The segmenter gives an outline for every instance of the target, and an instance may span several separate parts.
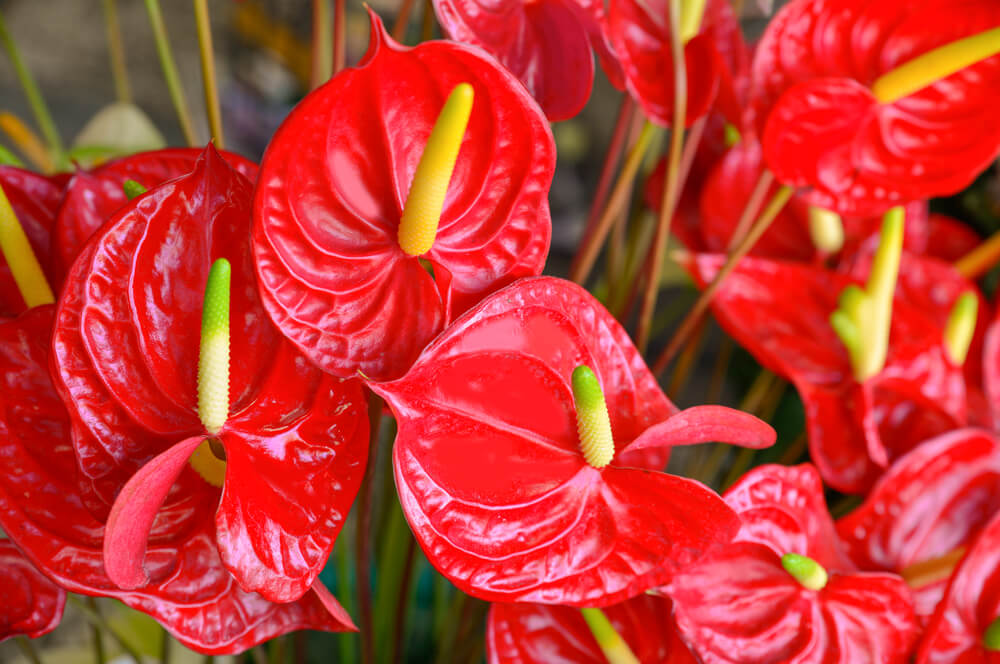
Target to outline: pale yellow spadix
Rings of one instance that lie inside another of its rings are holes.
[[[970,291],[964,293],[958,297],[949,315],[944,332],[944,345],[950,359],[957,365],[961,366],[965,362],[975,329],[977,320],[979,300],[974,292]]]
[[[699,32],[706,6],[708,0],[671,0],[672,1],[681,1],[680,12],[680,32],[682,43],[686,44]]]
[[[609,416],[604,396],[597,378],[593,371],[587,366],[578,366],[574,371],[571,379],[576,415],[577,426],[581,449],[587,463],[595,468],[602,468],[610,463],[614,456],[615,450]]]
[[[965,68],[1000,52],[1000,26],[993,28],[939,47],[914,58],[878,78],[871,87],[872,93],[880,103],[892,103],[903,97],[914,93]]]
[[[198,415],[205,429],[212,434],[218,433],[228,418],[229,404],[229,381],[230,345],[229,322],[231,267],[228,260],[221,258],[213,263],[207,280],[202,315],[201,340],[198,370]]]
[[[596,608],[581,608],[581,613],[609,664],[640,664],[638,659],[602,611]]]
[[[822,252],[830,254],[840,251],[844,243],[844,231],[841,217],[836,212],[815,206],[809,206],[808,224],[809,230],[814,246]]]
[[[22,297],[29,308],[54,302],[54,296],[27,238],[5,193],[0,186],[0,249]]]
[[[398,241],[403,251],[410,256],[421,256],[431,249],[436,235],[448,188],[469,120],[473,104],[474,92],[471,84],[461,83],[454,88],[445,103],[431,132],[417,167],[404,207],[398,231]]]
[[[219,458],[212,452],[210,440],[205,440],[197,447],[192,455],[189,459],[190,464],[206,482],[216,487],[222,487],[224,483],[226,467],[226,461]]]

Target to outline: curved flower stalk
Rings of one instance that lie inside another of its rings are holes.
[[[594,76],[593,51],[597,55],[610,81],[620,90],[624,85],[621,68],[604,34],[604,3],[593,0],[559,0],[484,2],[480,0],[435,0],[434,9],[443,30],[453,40],[480,47],[493,55],[522,82],[539,104],[550,121],[567,120],[577,115],[590,97]]]
[[[275,636],[299,629],[341,630],[354,629],[348,616],[318,581],[304,597],[291,603],[272,603],[257,593],[242,591],[219,557],[211,511],[203,507],[193,511],[190,502],[163,512],[154,529],[147,556],[153,581],[142,588],[125,592],[110,580],[104,566],[103,543],[106,527],[87,510],[75,481],[77,464],[72,443],[70,418],[53,385],[48,369],[54,312],[51,306],[37,307],[15,319],[0,322],[0,370],[5,398],[0,401],[0,525],[30,560],[51,579],[70,592],[118,598],[131,607],[151,615],[187,646],[210,655],[240,652]]]
[[[327,558],[359,486],[366,462],[368,425],[360,382],[328,377],[310,365],[268,322],[255,288],[249,236],[251,184],[209,146],[190,174],[171,181],[135,199],[102,227],[69,274],[59,305],[53,342],[53,370],[56,385],[69,411],[80,469],[79,482],[88,508],[102,522],[110,518],[104,547],[107,575],[125,590],[137,590],[166,581],[172,568],[183,563],[185,541],[203,532],[241,588],[276,602],[294,601],[308,591]],[[199,350],[207,341],[201,322],[209,267],[221,257],[231,264],[231,303],[225,302],[232,335],[208,354],[230,353],[232,369],[216,374],[213,385],[199,385]],[[197,398],[207,391],[216,404],[213,418]]]
[[[264,157],[254,203],[254,250],[264,306],[281,331],[323,370],[347,378],[360,371],[374,380],[397,379],[452,318],[491,292],[521,277],[542,272],[552,231],[546,197],[555,165],[554,143],[544,115],[519,82],[478,49],[450,42],[428,42],[410,50],[390,40],[380,20],[372,13],[371,43],[359,67],[346,70],[306,97],[278,130]],[[402,216],[425,208],[413,202],[411,189],[435,190],[436,203],[414,218],[430,247],[402,248]],[[446,141],[434,143],[451,157],[420,168],[432,129],[440,125]],[[443,113],[444,101],[458,89],[471,105],[465,114]]]
[[[756,50],[753,66],[753,96],[766,162],[781,182],[808,189],[809,203],[850,216],[878,215],[894,205],[955,193],[969,184],[1000,153],[1000,128],[991,115],[1000,81],[1000,56],[986,57],[992,51],[983,47],[979,57],[937,50],[980,33],[983,46],[1000,45],[1000,5],[990,0],[969,0],[958,4],[949,0],[891,0],[875,3],[858,0],[796,0],[787,5],[771,20]]]
[[[0,539],[0,586],[3,590],[3,605],[0,609],[0,641],[16,636],[39,637],[55,629],[61,621],[66,598],[65,591],[46,578],[10,540]]]
[[[709,555],[677,576],[664,590],[673,599],[679,632],[692,650],[705,664],[810,663],[874,664],[907,662],[918,635],[917,624],[909,591],[902,579],[892,574],[859,572],[844,555],[823,498],[823,487],[817,472],[809,465],[790,467],[767,465],[752,470],[723,496],[744,524],[732,544]]]
[[[491,606],[487,626],[487,658],[490,664],[604,664],[608,661],[591,632],[580,610],[570,607],[520,603],[514,604],[495,603]],[[673,603],[665,596],[643,594],[621,603],[603,609],[614,629],[624,640],[638,661],[647,664],[696,664],[697,660],[680,638],[673,617]]]
[[[750,415],[712,405],[678,412],[659,389],[625,332],[607,311],[579,286],[553,278],[523,279],[483,301],[454,323],[425,350],[402,380],[370,384],[386,400],[400,424],[392,456],[395,478],[404,514],[431,563],[463,591],[483,599],[588,606],[612,605],[660,584],[704,553],[729,541],[739,524],[717,496],[698,482],[658,472],[671,445],[720,440],[759,448],[774,443],[774,430]]]

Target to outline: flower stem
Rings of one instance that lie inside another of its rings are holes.
[[[136,662],[143,662],[142,657],[134,647],[115,629],[110,625],[100,612],[95,609],[96,605],[92,598],[88,598],[87,603],[75,595],[68,593],[67,599],[79,612],[83,614],[92,625],[110,634],[126,654]]]
[[[158,55],[171,99],[178,117],[179,123],[187,143],[192,146],[196,145],[198,141],[192,124],[191,117],[170,46],[162,14],[158,0],[145,0],[146,9],[149,16]]]
[[[382,543],[376,572],[377,586],[374,604],[375,610],[375,641],[379,646],[376,659],[380,664],[387,664],[393,660],[392,646],[394,642],[394,636],[392,632],[394,609],[398,612],[401,608],[398,601],[401,593],[405,599],[408,561],[407,551],[413,540],[398,500],[393,499],[386,529],[386,536]]]
[[[196,22],[203,82],[203,88],[207,115],[212,139],[216,148],[221,149],[225,148],[222,124],[221,113],[213,48],[210,19],[206,0],[193,0]]]
[[[402,0],[395,22],[392,28],[391,35],[395,41],[402,43],[405,37],[413,7],[414,0]]]
[[[55,302],[53,293],[23,229],[2,187],[0,187],[0,253],[2,253],[20,293],[28,308]]]
[[[41,140],[22,120],[12,113],[0,110],[0,128],[13,142],[17,149],[37,168],[43,172],[50,173],[55,171],[55,163]]]
[[[992,235],[974,249],[955,262],[954,266],[961,275],[971,280],[978,279],[991,269],[1000,259],[1000,231]]]
[[[26,658],[31,664],[42,664],[42,661],[31,640],[24,636],[15,636],[15,642]]]
[[[121,102],[131,102],[131,91],[125,59],[125,54],[117,8],[117,0],[102,0],[102,4],[106,30],[111,68],[117,99]]]
[[[638,659],[601,610],[596,608],[581,608],[581,613],[603,654],[610,664],[640,664]]]
[[[12,166],[20,168],[25,168],[25,164],[10,150],[6,146],[0,145],[0,165],[7,166]]]
[[[920,561],[907,566],[900,571],[900,575],[912,589],[917,589],[949,578],[957,565],[965,555],[966,551],[965,547],[958,547],[943,555],[927,560]]]
[[[334,0],[333,54],[333,59],[332,74],[335,75],[345,68],[346,64],[346,0]]]
[[[626,142],[636,106],[630,94],[624,94],[621,99],[615,123],[605,156],[595,193],[589,210],[582,237],[587,237],[592,234],[600,218],[600,214],[606,204],[608,195],[610,191],[616,167]]]
[[[3,15],[0,12],[0,41],[7,52],[31,108],[36,121],[48,144],[48,148],[56,168],[62,168],[68,165],[63,145],[49,110],[34,79],[22,60],[20,52],[7,28]]]
[[[662,372],[695,328],[698,321],[706,312],[715,294],[739,262],[752,248],[767,229],[791,197],[795,190],[785,184],[776,192],[746,236],[730,254],[726,262],[703,292],[664,350],[654,363],[653,372],[655,376]]]
[[[370,430],[368,459],[359,494],[358,516],[355,545],[355,561],[358,589],[359,623],[362,646],[362,663],[371,664],[374,660],[373,622],[370,565],[372,509],[379,436],[382,414],[383,400],[371,391],[368,398],[368,413]]]
[[[330,0],[313,0],[311,56],[310,89],[314,90],[330,79],[333,73],[333,38],[332,31],[333,27]]]

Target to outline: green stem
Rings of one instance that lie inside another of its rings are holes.
[[[78,611],[82,613],[93,626],[97,627],[111,635],[126,654],[136,662],[143,661],[141,656],[138,652],[116,629],[111,626],[101,614],[78,597],[72,594],[67,594],[67,599]]]
[[[351,615],[355,613],[354,598],[354,589],[351,584],[352,570],[350,553],[356,532],[358,520],[355,516],[342,530],[338,539],[334,552],[337,576],[337,596],[345,610]],[[359,635],[352,633],[342,633],[339,638],[339,644],[340,662],[355,662],[357,655],[356,641]]]
[[[372,391],[368,399],[368,412],[370,424],[370,445],[367,464],[359,494],[360,495],[355,547],[355,561],[357,573],[359,618],[362,647],[362,663],[371,664],[374,660],[374,626],[372,608],[370,560],[370,552],[372,532],[372,507],[375,484],[375,472],[377,460],[379,432],[382,418],[383,400]]]
[[[399,590],[395,610],[395,622],[393,632],[394,636],[390,660],[393,664],[402,664],[405,651],[404,647],[406,639],[408,610],[411,603],[410,598],[417,551],[416,540],[411,536],[408,540],[402,579],[399,585]]]
[[[124,47],[117,9],[117,0],[102,0],[111,69],[118,101],[123,102],[131,102],[131,92],[125,59]]]
[[[638,659],[601,610],[594,608],[582,608],[581,612],[599,647],[610,664],[640,664]]]
[[[377,584],[374,607],[375,611],[375,641],[379,646],[376,659],[380,664],[386,664],[393,660],[391,648],[394,638],[391,632],[395,609],[399,608],[396,602],[400,595],[405,575],[408,548],[412,538],[404,516],[397,500],[393,500],[387,528],[387,535],[380,552],[377,569]]]
[[[149,16],[158,55],[163,73],[173,105],[178,116],[178,120],[186,141],[191,146],[198,145],[198,140],[193,127],[191,117],[170,46],[162,14],[158,0],[145,0],[146,9]]]
[[[162,639],[160,653],[160,664],[168,664],[171,657],[172,636],[164,629],[162,629]]]
[[[4,146],[0,144],[0,165],[12,166],[20,168],[24,168],[25,166],[22,160],[16,156],[13,152]]]
[[[26,658],[31,664],[42,664],[42,661],[38,653],[34,647],[30,639],[24,636],[15,636],[15,642]]]
[[[225,149],[224,140],[213,47],[210,19],[206,0],[193,0],[198,38],[206,111],[212,138],[216,149]]]
[[[451,659],[453,649],[461,618],[466,613],[466,608],[472,601],[470,597],[463,592],[456,590],[444,622],[444,630],[437,640],[438,648],[434,664],[447,664]]]
[[[39,127],[48,143],[50,152],[57,168],[62,168],[68,165],[66,160],[64,147],[48,108],[34,79],[24,64],[17,46],[8,30],[2,13],[0,13],[0,40],[8,54]]]

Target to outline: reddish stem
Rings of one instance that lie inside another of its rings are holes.
[[[397,17],[392,29],[391,34],[394,40],[403,44],[413,7],[414,0],[402,0]]]
[[[333,75],[335,75],[344,69],[346,65],[346,0],[334,0],[333,39]]]
[[[370,567],[371,549],[371,527],[375,469],[377,464],[378,441],[382,414],[383,400],[373,392],[368,393],[368,414],[370,426],[370,443],[368,459],[360,491],[356,546],[356,565],[358,581],[360,634],[362,645],[362,661],[368,664],[374,661],[373,622]]]

